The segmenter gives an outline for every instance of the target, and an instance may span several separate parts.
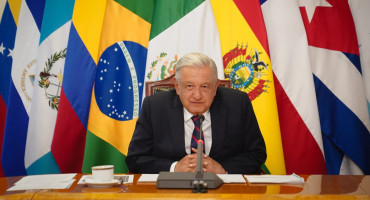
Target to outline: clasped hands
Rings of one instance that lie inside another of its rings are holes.
[[[192,151],[196,153],[187,155],[179,161],[178,162],[175,167],[174,171],[177,172],[195,172],[196,168],[197,158],[197,149],[193,148],[192,147]],[[203,171],[206,172],[212,172],[218,174],[225,174],[226,172],[224,168],[216,161],[214,160],[210,157],[204,154],[203,155]]]

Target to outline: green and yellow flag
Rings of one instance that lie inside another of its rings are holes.
[[[115,173],[124,173],[128,171],[125,161],[129,145],[141,107],[144,82],[145,68],[151,23],[152,14],[154,1],[118,0],[108,0],[107,2],[100,43],[98,54],[95,82],[92,93],[87,135],[83,166],[83,172],[87,173],[91,172],[91,167],[95,165],[110,164],[115,165]]]

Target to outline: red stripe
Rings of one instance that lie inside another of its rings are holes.
[[[326,174],[327,172],[324,157],[318,145],[304,122],[300,116],[274,74],[274,79],[280,124],[282,141],[283,147],[287,174],[295,173],[302,174]]]
[[[85,146],[86,134],[86,130],[73,109],[64,93],[63,89],[62,89],[56,125],[53,139],[51,149],[53,155],[62,173],[68,173],[75,172],[80,173],[82,170],[83,159]]]
[[[3,139],[4,135],[5,123],[7,109],[4,101],[2,96],[0,94],[0,157],[2,153]],[[4,177],[5,175],[3,171],[2,165],[0,161],[0,177]]]
[[[198,139],[193,135],[192,136],[193,140],[197,143],[198,143]]]
[[[249,1],[241,0],[234,0],[235,5],[236,5],[246,21],[249,25],[261,44],[268,55],[270,56],[268,45],[267,35],[265,25],[259,0],[247,0]]]

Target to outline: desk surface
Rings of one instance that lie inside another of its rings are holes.
[[[27,191],[7,192],[6,190],[22,177],[16,177],[0,178],[0,199],[336,199],[370,199],[370,176],[340,175],[302,175],[305,179],[306,183],[293,185],[285,184],[252,184],[247,182],[242,184],[225,184],[217,189],[209,189],[207,193],[198,194],[192,193],[192,189],[157,189],[155,183],[138,183],[139,174],[134,174],[134,182],[131,184],[125,184],[110,188],[90,188],[85,185],[76,184],[82,175],[78,174],[75,182],[69,189],[61,190],[43,190]]]

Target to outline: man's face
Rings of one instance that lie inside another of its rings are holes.
[[[213,73],[211,67],[195,67],[187,66],[181,69],[181,78],[179,83],[174,77],[174,84],[177,92],[183,105],[191,114],[196,115],[200,115],[207,111],[210,107],[216,94],[216,90],[219,83],[218,79],[216,83],[213,79]]]

